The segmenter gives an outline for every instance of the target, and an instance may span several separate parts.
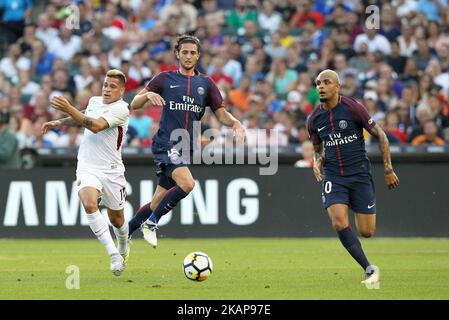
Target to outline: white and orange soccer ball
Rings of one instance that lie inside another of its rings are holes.
[[[192,252],[185,257],[183,263],[183,270],[186,277],[191,280],[196,281],[203,281],[207,279],[210,275],[212,273],[213,267],[212,261],[208,255],[202,252]]]

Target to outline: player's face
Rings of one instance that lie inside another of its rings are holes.
[[[176,52],[176,55],[181,67],[186,70],[190,70],[195,67],[196,64],[199,58],[199,54],[197,46],[193,43],[183,43],[180,48],[178,52]]]
[[[107,104],[112,103],[119,100],[122,96],[124,92],[124,87],[121,83],[119,79],[110,77],[106,77],[103,83],[102,94],[103,99],[103,103]]]
[[[338,95],[339,90],[339,86],[340,87],[337,81],[332,77],[325,75],[321,75],[317,78],[316,83],[316,88],[319,94],[320,103],[321,102],[325,102],[331,99],[337,95]]]

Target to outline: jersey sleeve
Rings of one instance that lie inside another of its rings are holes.
[[[218,88],[213,81],[209,78],[208,77],[209,82],[207,100],[207,104],[214,112],[219,109],[219,108],[224,107],[223,102],[223,98]]]
[[[376,125],[376,123],[368,113],[367,109],[360,103],[355,100],[351,99],[351,110],[355,121],[361,123],[362,127],[369,131]]]
[[[154,92],[159,94],[162,93],[163,85],[166,74],[165,72],[161,72],[152,78],[146,86],[145,89],[148,91]]]
[[[100,116],[103,118],[108,122],[110,128],[115,127],[117,127],[126,124],[127,121],[129,116],[128,104],[126,103],[122,103],[124,104],[121,104],[115,108],[110,108],[106,109],[104,113]]]
[[[322,143],[322,141],[318,134],[318,133],[313,123],[313,120],[314,118],[312,114],[307,120],[307,128],[310,140],[311,140],[314,145],[318,145]]]

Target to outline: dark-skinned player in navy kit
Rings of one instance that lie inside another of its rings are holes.
[[[152,150],[157,168],[158,184],[151,202],[141,207],[129,223],[129,234],[141,227],[145,240],[155,248],[157,244],[156,230],[159,219],[173,208],[194,189],[195,182],[189,168],[187,159],[191,158],[192,146],[198,138],[193,136],[193,125],[195,121],[199,121],[204,114],[206,107],[210,107],[219,121],[233,130],[237,144],[243,143],[245,132],[240,122],[224,109],[223,99],[219,90],[212,80],[206,75],[200,74],[195,68],[200,56],[200,41],[196,37],[189,35],[183,35],[177,38],[174,52],[179,63],[178,71],[161,72],[152,79],[143,90],[136,95],[131,103],[131,109],[139,109],[147,103],[152,106],[163,106],[163,110],[158,131],[153,138]],[[179,140],[171,140],[172,133],[182,128],[189,137],[190,153],[179,149]]]
[[[322,183],[322,201],[342,244],[365,271],[365,278],[361,283],[374,284],[380,280],[380,271],[368,262],[357,235],[351,228],[349,221],[349,208],[355,212],[356,227],[361,236],[370,237],[374,234],[376,226],[376,200],[370,162],[366,154],[363,132],[363,128],[378,139],[383,160],[385,181],[390,190],[399,185],[399,180],[392,167],[388,140],[384,132],[369,115],[365,107],[352,98],[339,95],[340,83],[337,73],[328,69],[321,72],[316,79],[316,86],[321,102],[310,116],[307,122],[308,131],[315,150],[314,157],[314,172],[316,180]]]

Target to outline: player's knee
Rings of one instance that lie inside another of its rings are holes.
[[[375,229],[373,228],[371,229],[369,229],[359,230],[360,235],[365,238],[369,238],[373,236],[375,232]]]
[[[189,193],[194,189],[195,185],[195,182],[192,178],[192,180],[187,180],[182,182],[179,186],[184,192]]]
[[[84,210],[85,208],[86,213],[93,213],[97,211],[98,210],[98,206],[96,201],[86,200],[82,202],[83,204]]]
[[[118,217],[120,216],[114,217],[110,216],[109,219],[111,223],[114,227],[119,228],[123,225],[124,221],[123,217]]]
[[[340,231],[348,227],[348,225],[349,225],[347,221],[337,219],[333,219],[332,222],[333,227],[336,231]]]

